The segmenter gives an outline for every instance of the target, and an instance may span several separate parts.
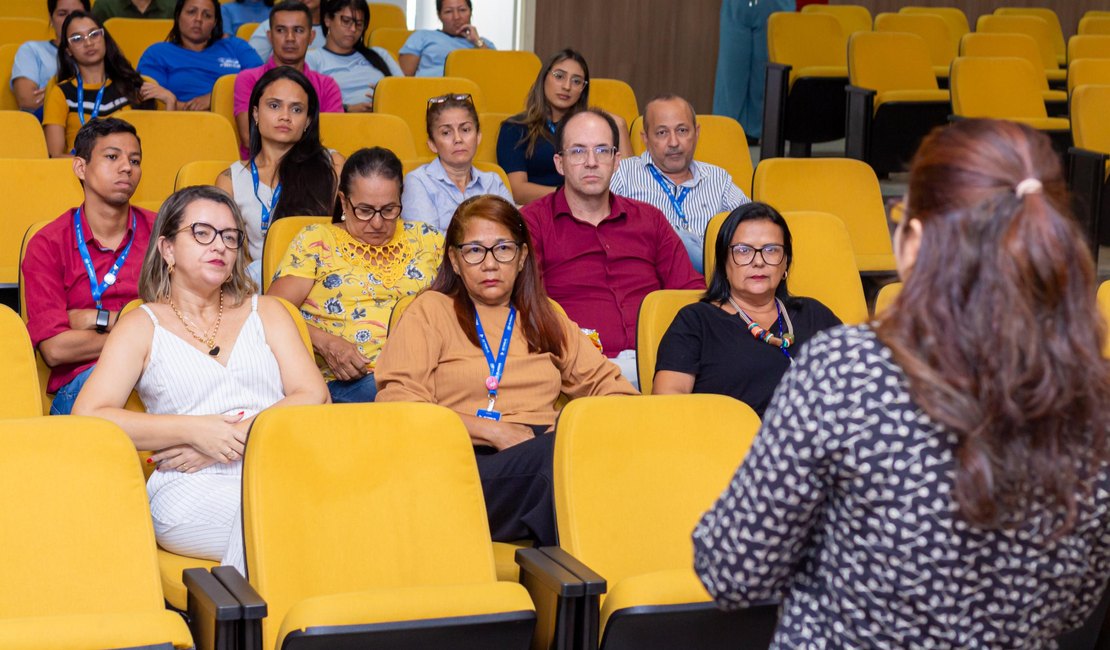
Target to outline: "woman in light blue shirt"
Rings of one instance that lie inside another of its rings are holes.
[[[386,76],[403,76],[403,72],[387,50],[379,47],[372,48],[366,47],[364,39],[370,16],[369,8],[365,0],[325,0],[321,12],[326,43],[323,48],[307,52],[306,62],[313,71],[332,77],[340,87],[345,112],[371,112],[373,108],[373,95],[377,83]]]
[[[493,193],[513,203],[512,195],[496,172],[482,172],[472,165],[481,137],[478,116],[470,96],[450,94],[430,99],[426,115],[426,124],[429,148],[438,155],[435,160],[412,171],[405,176],[402,215],[406,220],[422,221],[442,231],[446,230],[456,209],[466,198]]]
[[[270,0],[236,0],[221,4],[221,10],[223,26],[223,31],[226,36],[236,36],[239,28],[243,25],[249,23],[260,23],[268,21],[269,15],[274,2]]]
[[[399,51],[400,66],[406,75],[431,77],[444,76],[444,67],[447,56],[450,52],[460,49],[495,49],[493,43],[487,39],[481,38],[475,26],[471,24],[472,8],[472,0],[436,0],[437,13],[443,26],[441,30],[418,30],[413,33]]]
[[[59,36],[62,25],[69,13],[76,11],[90,12],[90,0],[47,0],[47,6],[55,38],[48,41],[25,41],[18,49],[15,55],[11,78],[11,87],[20,109],[34,113],[41,121],[46,85],[57,72],[57,57]]]

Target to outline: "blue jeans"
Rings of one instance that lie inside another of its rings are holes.
[[[57,392],[53,400],[50,411],[50,415],[68,415],[72,412],[73,405],[80,391],[95,367],[95,364],[80,373],[68,383],[62,386]]]
[[[704,258],[704,241],[703,236],[699,236],[684,229],[680,228],[673,228],[681,240],[695,270],[698,274],[703,274]]]
[[[334,403],[361,403],[372,402],[376,399],[377,389],[373,372],[358,379],[349,381],[334,380],[327,383],[328,390]]]

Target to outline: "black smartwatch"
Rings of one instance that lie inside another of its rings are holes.
[[[110,311],[105,309],[98,309],[97,312],[95,322],[96,331],[100,333],[106,333],[110,322]]]

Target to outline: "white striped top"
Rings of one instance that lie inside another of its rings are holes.
[[[676,230],[685,230],[703,238],[708,222],[718,213],[731,211],[750,200],[734,182],[730,174],[723,168],[707,163],[695,161],[691,163],[692,178],[676,186],[664,175],[664,180],[676,194],[683,187],[691,188],[682,205],[689,224],[684,226],[666,193],[648,169],[649,165],[655,166],[646,150],[642,155],[623,159],[611,180],[610,189],[614,194],[648,203],[660,209]]]

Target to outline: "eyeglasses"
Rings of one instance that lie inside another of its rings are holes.
[[[475,242],[465,243],[454,247],[459,250],[464,262],[471,265],[477,265],[484,262],[488,254],[492,253],[495,260],[500,263],[509,263],[516,259],[522,243],[514,241],[502,241],[489,248]]]
[[[389,204],[380,208],[361,204],[356,206],[347,198],[347,202],[352,212],[357,219],[361,221],[371,221],[375,216],[379,216],[386,221],[390,221],[398,218],[402,210],[402,206],[395,204]]]
[[[764,263],[772,266],[776,266],[782,263],[785,255],[785,250],[783,245],[779,244],[769,244],[760,248],[756,248],[746,244],[736,244],[730,247],[733,261],[739,266],[751,265],[754,261],[756,253],[759,253]]]
[[[471,94],[447,94],[430,98],[428,101],[428,107],[450,101],[459,101],[468,103],[473,105],[473,100]]]
[[[550,76],[559,82],[562,82],[569,77],[572,88],[579,89],[583,88],[590,82],[581,76],[575,75],[571,76],[565,71],[556,69],[550,72]]]
[[[67,38],[68,42],[73,45],[78,45],[87,40],[89,42],[96,42],[102,39],[105,33],[104,28],[97,28],[85,34],[76,33]]]
[[[578,146],[563,150],[560,154],[566,158],[570,164],[578,165],[586,162],[590,153],[592,152],[596,161],[602,164],[610,163],[614,158],[618,150],[616,147],[603,145],[591,148]]]
[[[340,24],[344,27],[349,28],[353,27],[357,30],[361,30],[366,24],[365,22],[345,15],[338,16]]]
[[[242,244],[244,237],[243,231],[237,228],[229,228],[218,230],[212,225],[202,222],[194,222],[193,224],[183,227],[174,234],[178,234],[186,230],[191,230],[193,237],[198,244],[205,245],[209,245],[214,241],[217,235],[220,236],[225,246],[230,249],[239,249]]]

